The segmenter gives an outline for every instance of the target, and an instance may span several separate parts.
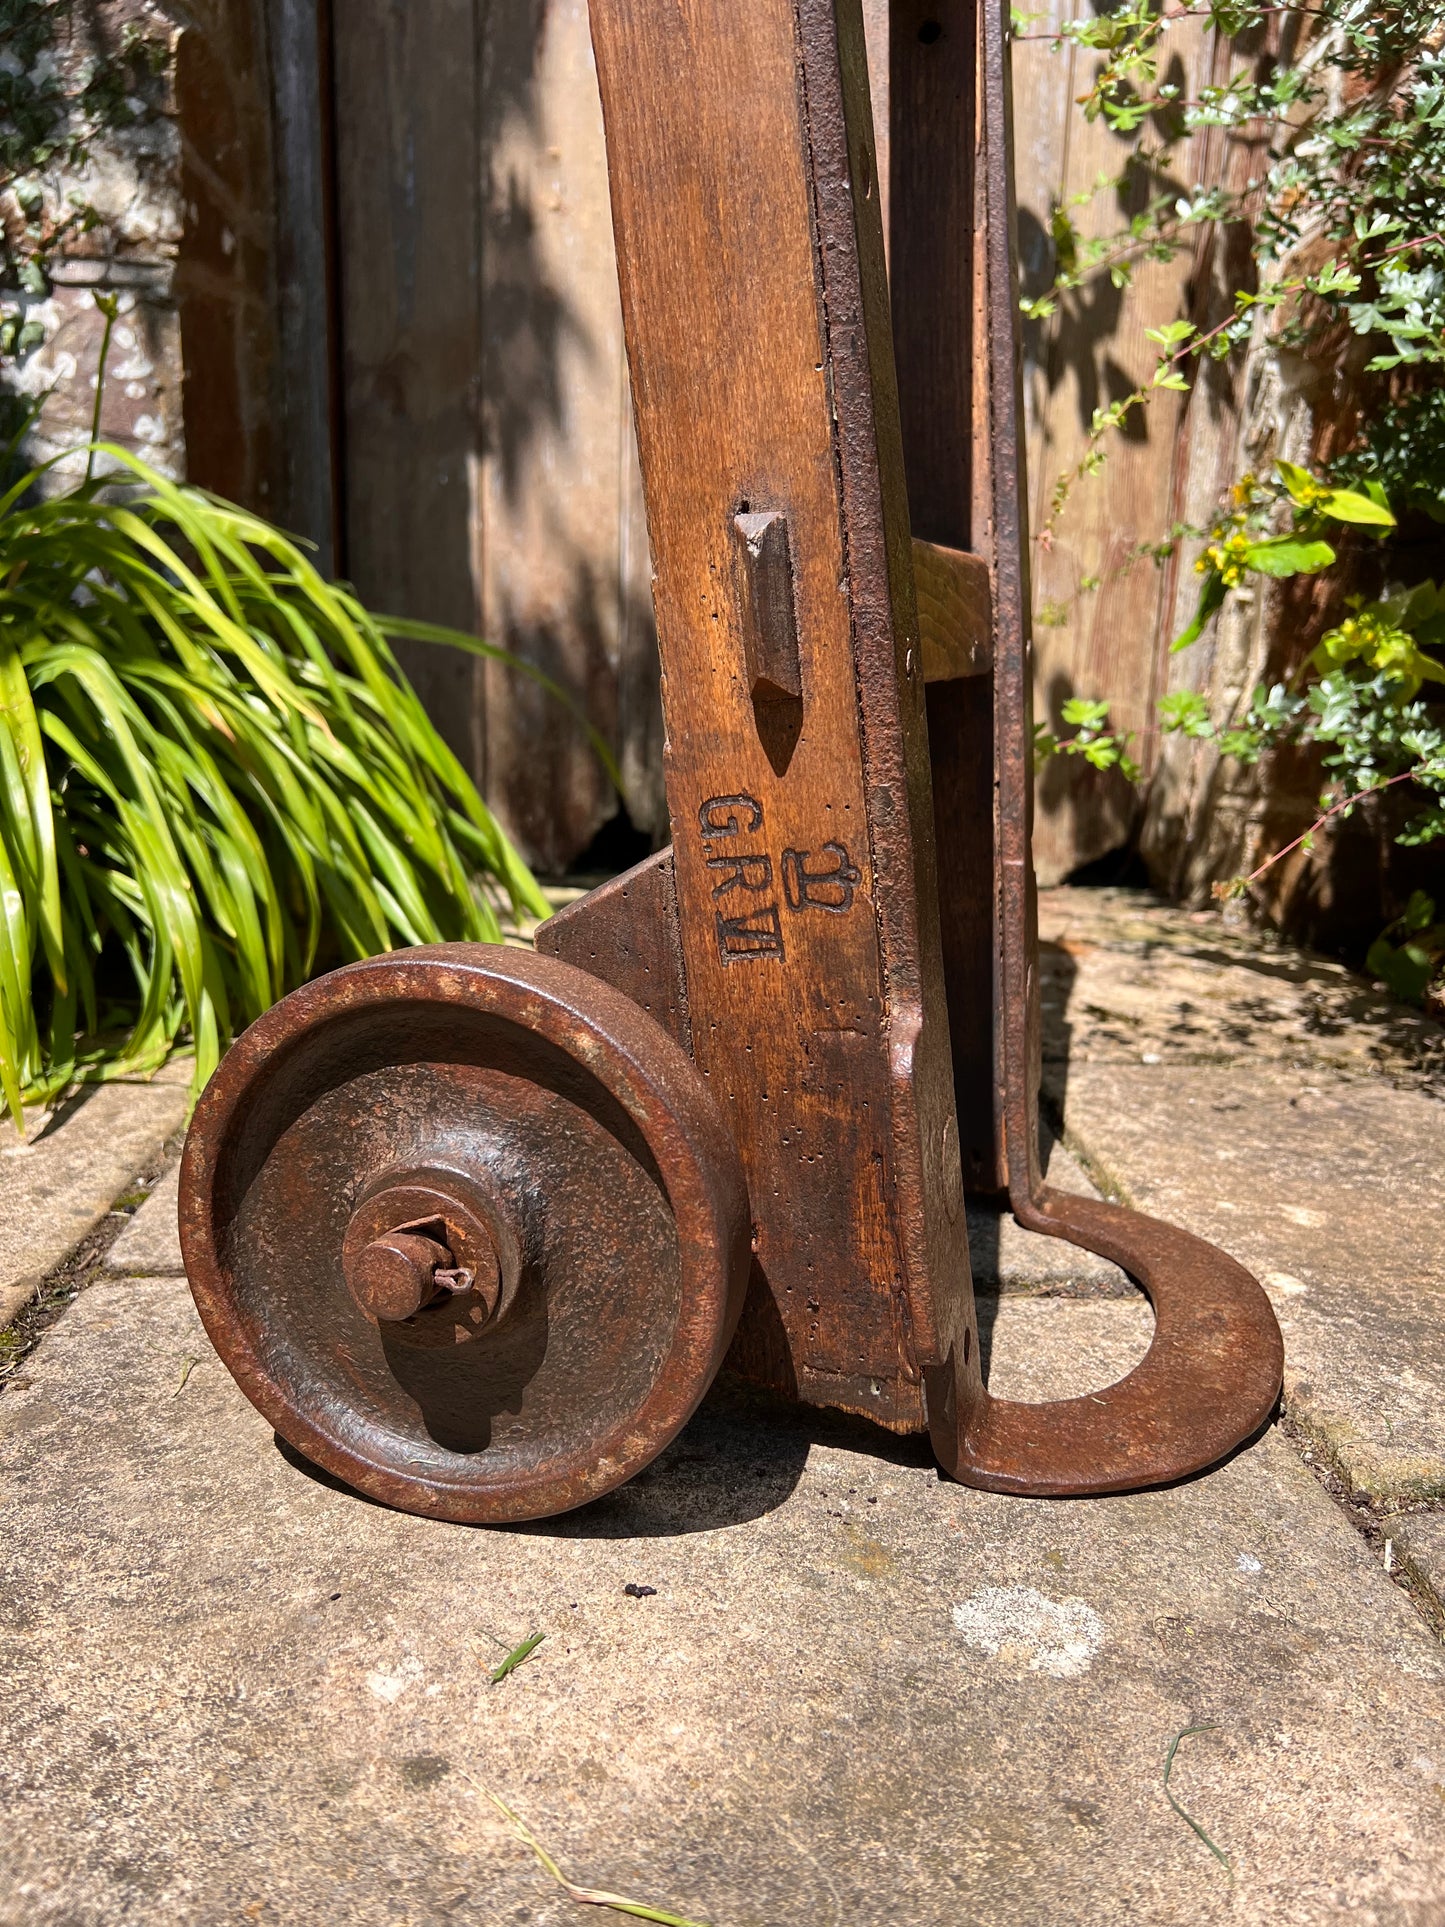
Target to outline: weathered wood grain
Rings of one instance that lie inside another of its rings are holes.
[[[475,0],[359,1],[335,11],[336,330],[335,499],[344,568],[373,605],[482,634],[554,677],[615,747],[632,823],[655,838],[665,832],[658,669],[647,538],[626,374],[598,94],[584,0],[535,0],[500,8]],[[579,722],[525,675],[435,647],[411,645],[400,652],[429,708],[529,858],[545,870],[565,870],[620,806]],[[283,387],[296,423],[294,517],[314,537],[325,520],[326,452],[316,409],[326,305],[324,262],[305,240],[319,221],[315,110],[307,117],[307,90],[325,82],[304,27],[316,0],[270,0],[278,21],[277,115],[296,168],[282,195],[294,228],[281,302],[290,328]]]
[[[912,548],[918,611],[921,660],[925,682],[932,683],[991,674],[993,663],[992,604],[989,567],[985,558],[915,539]]]
[[[279,488],[274,514],[283,527],[314,542],[318,567],[327,575],[338,573],[340,545],[338,467],[336,256],[331,0],[267,0],[276,188],[276,273],[279,413],[285,427],[278,439]]]
[[[1030,551],[1023,444],[1024,429],[1017,277],[1012,75],[1009,0],[982,0],[979,11],[981,233],[984,240],[985,325],[979,344],[986,358],[995,639],[994,702],[998,900],[994,989],[994,1146],[1015,1214],[1031,1211],[1041,1185],[1038,1106],[1041,1075],[1041,1029],[1034,829],[1035,811]]]
[[[482,615],[476,568],[479,378],[483,359],[480,321],[477,42],[473,0],[348,0],[334,14],[338,222],[338,293],[341,363],[342,528],[346,571],[373,606],[478,633]],[[399,651],[431,713],[468,768],[482,770],[481,672],[475,658],[420,644]]]
[[[917,0],[869,0],[869,42],[876,101],[880,178],[885,179],[892,304],[920,621],[926,644],[934,617],[946,622],[953,635],[988,636],[987,647],[965,652],[956,669],[994,667],[994,451],[990,400],[983,108],[979,86],[980,22],[975,0],[921,6]],[[1004,1184],[995,986],[999,975],[995,698],[989,682],[960,683],[925,653],[941,927],[963,1171],[970,1187],[994,1192]],[[942,557],[978,549],[970,578],[939,582]],[[918,540],[921,529],[937,536],[934,546]]]
[[[488,637],[536,665],[569,690],[618,751],[633,823],[659,837],[665,829],[656,648],[630,410],[598,89],[585,0],[528,0],[523,6],[482,8],[482,403],[484,434],[478,505],[483,622]],[[488,793],[529,854],[549,870],[565,869],[619,807],[617,799],[583,732],[535,683],[499,665],[487,668],[486,766]]]
[[[673,853],[669,847],[553,915],[536,933],[536,948],[545,954],[556,956],[621,989],[667,1030],[677,1043],[692,1054],[693,1040],[679,927]]]
[[[888,182],[889,258],[895,350],[900,374],[900,405],[913,535],[963,551],[974,546],[971,481],[974,367],[971,351],[974,270],[972,149],[975,111],[974,0],[893,0],[888,9]]]
[[[696,1060],[734,1117],[759,1224],[755,1281],[733,1362],[755,1377],[906,1429],[922,1422],[922,1370],[962,1346],[971,1316],[932,867],[931,808],[905,498],[860,16],[855,5],[785,0],[597,0],[593,10],[634,394],[653,548],[680,927]],[[734,518],[771,511],[787,517],[803,694],[802,731],[782,772],[761,738],[749,683]]]
[[[1062,705],[1070,696],[1109,697],[1116,726],[1136,735],[1135,753],[1148,773],[1158,753],[1154,706],[1163,670],[1164,583],[1140,545],[1161,541],[1170,527],[1175,459],[1180,445],[1181,397],[1166,392],[1130,415],[1125,432],[1108,436],[1103,474],[1076,482],[1064,513],[1050,530],[1050,503],[1058,476],[1072,471],[1088,446],[1092,412],[1122,398],[1152,372],[1158,350],[1145,334],[1187,311],[1192,264],[1188,252],[1172,262],[1138,262],[1130,290],[1117,289],[1102,271],[1062,299],[1057,316],[1041,329],[1030,329],[1032,422],[1028,445],[1031,519],[1035,535],[1035,690],[1040,716],[1060,731]],[[1119,171],[1128,150],[1102,121],[1087,122],[1074,100],[1088,85],[1087,53],[1026,40],[1017,50],[1015,98],[1019,125],[1020,233],[1030,287],[1045,286],[1055,270],[1048,226],[1052,209]],[[1055,760],[1040,774],[1034,846],[1041,879],[1049,881],[1127,841],[1137,813],[1137,794],[1116,774],[1100,774],[1075,758]],[[1128,174],[1122,187],[1072,211],[1088,234],[1115,232],[1158,185]],[[1196,93],[1210,51],[1208,35],[1198,23],[1184,21],[1169,36],[1170,71],[1186,94]],[[1178,148],[1173,175],[1181,191],[1197,179],[1194,143]],[[1046,34],[1077,10],[1058,0],[1044,19],[1031,22],[1030,32]]]

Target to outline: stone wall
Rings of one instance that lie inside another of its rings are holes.
[[[104,321],[95,294],[115,294],[118,308],[101,412],[101,434],[133,450],[168,475],[188,477],[262,509],[271,495],[270,226],[274,193],[269,144],[264,35],[259,0],[200,0],[184,9],[148,0],[96,0],[72,11],[43,60],[73,97],[99,62],[112,60],[137,35],[157,50],[157,73],[138,75],[126,103],[130,124],[99,128],[81,165],[54,164],[42,174],[40,216],[53,230],[77,204],[94,211],[94,222],[66,234],[47,261],[49,287],[42,292],[4,291],[0,307],[43,330],[41,342],[0,366],[0,384],[38,411],[28,442],[37,462],[59,457],[57,477],[73,473],[82,458],[64,456],[90,437]],[[24,217],[12,187],[0,199],[0,216],[13,231]]]

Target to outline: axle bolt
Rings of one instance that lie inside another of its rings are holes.
[[[413,1231],[395,1230],[374,1239],[344,1266],[346,1282],[355,1301],[368,1316],[379,1321],[399,1322],[414,1316],[446,1290],[451,1280],[438,1280],[437,1271],[450,1272],[454,1263],[451,1252],[433,1238]]]
[[[356,1203],[342,1241],[341,1272],[350,1297],[373,1324],[389,1326],[392,1340],[424,1348],[469,1343],[506,1311],[521,1281],[525,1229],[507,1195],[480,1177],[441,1168],[400,1167],[382,1173]]]

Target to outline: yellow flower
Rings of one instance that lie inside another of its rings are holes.
[[[1222,541],[1215,540],[1206,550],[1201,565],[1201,571],[1211,569],[1218,573],[1226,587],[1234,588],[1242,581],[1248,566],[1248,553],[1251,546],[1250,538],[1241,530],[1237,530]]]
[[[1350,617],[1322,637],[1319,649],[1329,661],[1337,665],[1361,659],[1370,670],[1385,673],[1405,685],[1408,696],[1416,693],[1431,667],[1411,634],[1372,611],[1366,610]]]

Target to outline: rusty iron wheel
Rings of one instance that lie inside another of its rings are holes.
[[[714,1377],[736,1325],[749,1270],[750,1226],[745,1182],[729,1127],[699,1071],[663,1028],[619,991],[558,960],[511,948],[460,944],[403,951],[347,967],[294,993],[253,1025],[226,1057],[199,1105],[187,1143],[181,1181],[181,1239],[193,1293],[211,1340],[238,1383],[279,1434],[308,1459],[377,1501],[461,1523],[501,1523],[554,1515],[611,1491],[645,1466],[683,1427]]]

